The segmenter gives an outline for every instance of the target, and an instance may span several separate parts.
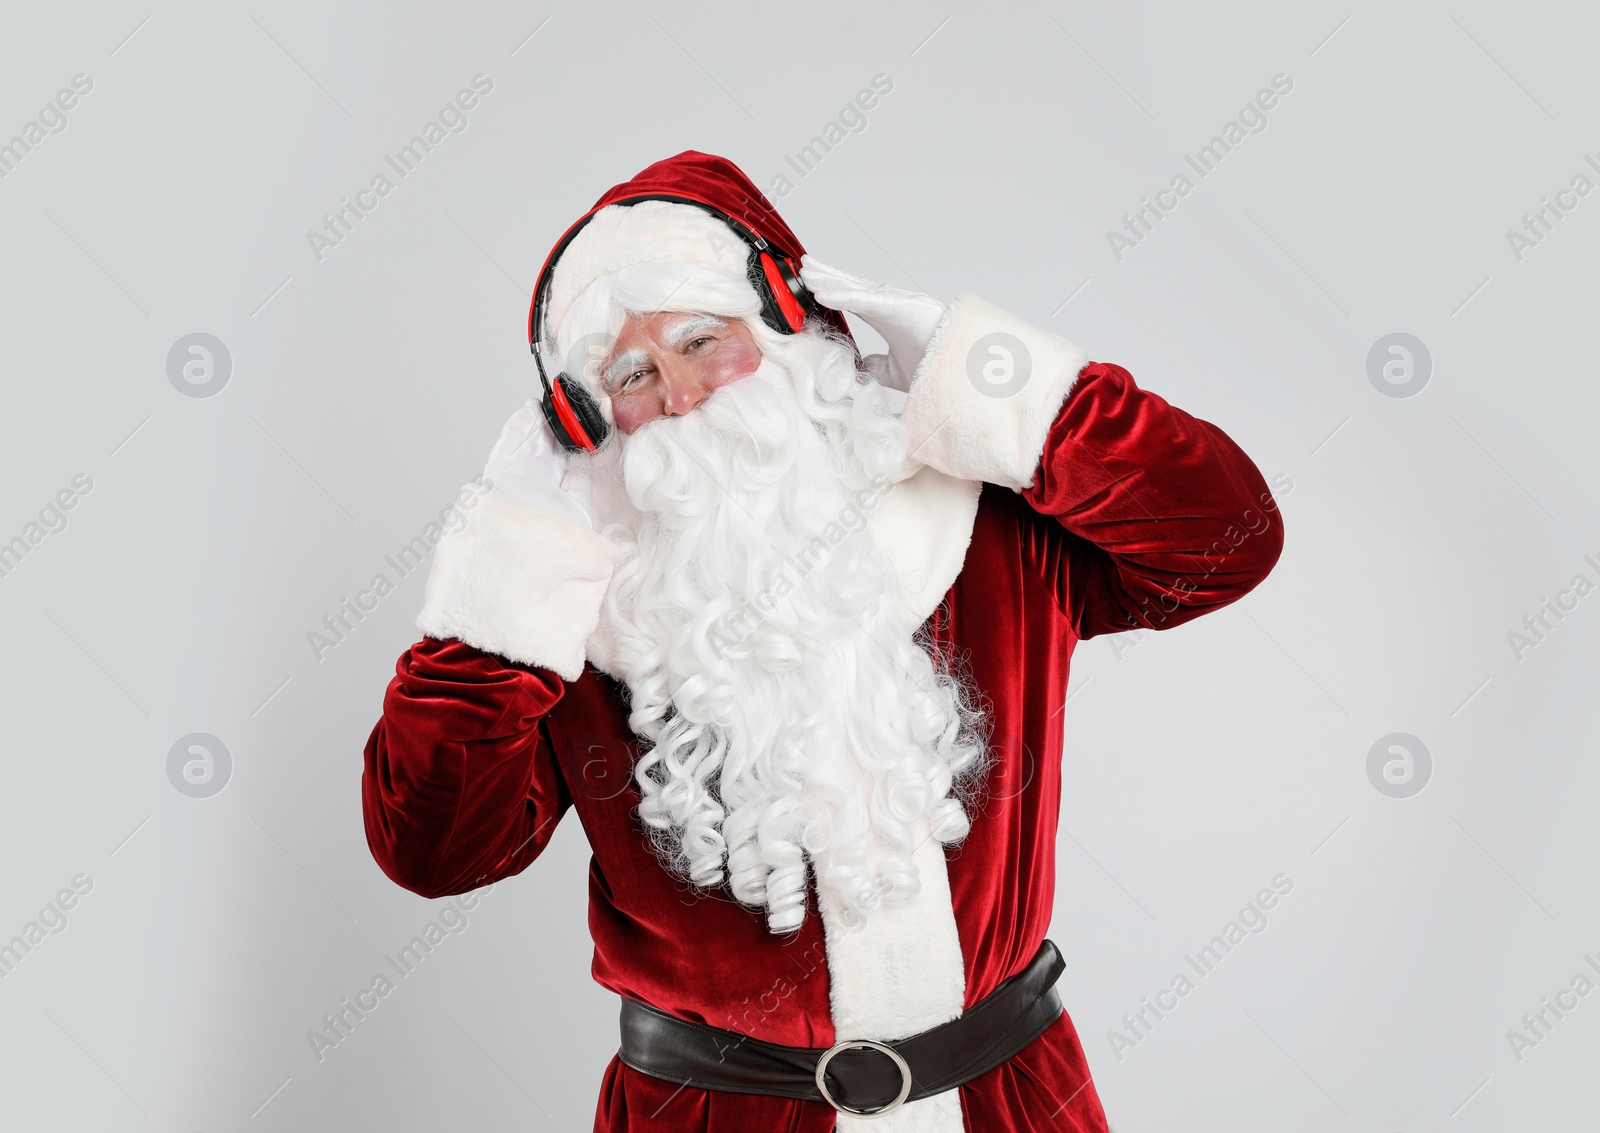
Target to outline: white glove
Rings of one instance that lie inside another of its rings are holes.
[[[911,380],[921,362],[931,338],[947,310],[946,305],[927,295],[885,286],[835,269],[808,255],[802,258],[801,279],[822,306],[859,316],[883,338],[888,348],[888,356],[873,355],[862,360],[881,383],[909,393]]]
[[[585,530],[593,530],[589,462],[575,458],[558,445],[537,402],[529,400],[509,418],[483,469],[494,497],[566,520]]]

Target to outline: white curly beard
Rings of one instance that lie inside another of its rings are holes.
[[[739,901],[764,909],[771,932],[791,932],[804,921],[808,864],[830,923],[858,924],[880,907],[908,903],[923,886],[913,855],[921,842],[956,843],[970,828],[959,794],[983,769],[981,718],[967,706],[959,682],[940,670],[899,609],[894,572],[865,530],[865,517],[882,497],[905,456],[906,436],[888,407],[898,395],[857,377],[848,349],[812,334],[763,341],[764,361],[755,373],[724,386],[683,417],[658,419],[621,441],[612,458],[636,515],[603,531],[623,547],[601,616],[632,698],[630,725],[644,743],[635,773],[642,795],[640,812],[669,866],[700,887],[726,886]]]

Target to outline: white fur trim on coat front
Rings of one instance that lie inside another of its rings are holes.
[[[465,526],[445,536],[436,548],[417,629],[435,639],[453,638],[516,662],[545,667],[571,682],[581,675],[584,665],[584,644],[598,623],[599,609],[619,549],[611,541],[559,518],[489,495],[470,516]]]
[[[914,833],[921,841],[913,855],[922,888],[908,903],[881,906],[851,928],[827,900],[821,903],[829,975],[831,1012],[837,1042],[859,1037],[888,1042],[907,1037],[958,1017],[963,1010],[965,989],[964,963],[953,910],[944,849],[923,819]],[[838,1117],[836,1128],[843,1133],[961,1133],[963,1127],[958,1090],[907,1103],[893,1113],[874,1118]]]
[[[867,527],[878,550],[894,565],[903,610],[910,625],[919,626],[932,614],[952,586],[963,565],[972,534],[982,483],[950,477],[935,469],[918,465],[913,475],[892,484],[867,517]]]
[[[959,296],[941,322],[914,377],[902,420],[911,436],[910,457],[959,479],[981,480],[1016,489],[1031,486],[1051,424],[1088,357],[1068,340],[1041,330],[971,294]]]
[[[868,521],[876,541],[896,565],[906,604],[920,623],[942,599],[961,568],[971,536],[982,481],[1020,490],[1033,482],[1049,429],[1088,357],[1078,348],[970,295],[958,298],[937,328],[915,377],[901,418],[911,438],[908,467],[925,466],[897,484]],[[826,901],[822,904],[835,1038],[897,1039],[937,1026],[961,1015],[965,988],[964,963],[952,905],[944,849],[923,827],[924,840],[914,857],[923,888],[909,903],[877,909],[853,932]],[[878,1118],[838,1117],[839,1133],[963,1133],[959,1090],[949,1090]],[[950,526],[941,530],[936,516],[945,516]]]

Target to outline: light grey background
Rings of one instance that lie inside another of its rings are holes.
[[[1600,597],[1589,597],[1518,660],[1506,634],[1580,572],[1600,582],[1592,351],[1600,196],[1589,196],[1519,262],[1505,236],[1600,153],[1592,10],[1476,3],[1444,5],[880,5],[577,7],[337,4],[9,6],[0,84],[0,141],[80,73],[95,87],[0,184],[6,411],[0,436],[0,538],[11,539],[80,472],[94,487],[0,585],[7,788],[0,806],[0,942],[17,933],[79,873],[94,889],[0,984],[0,1126],[57,1130],[586,1130],[615,1036],[615,1000],[588,980],[584,837],[570,816],[537,866],[494,889],[439,950],[319,1063],[305,1037],[440,909],[390,884],[368,855],[358,795],[362,748],[422,597],[419,571],[320,661],[306,636],[445,506],[533,384],[523,333],[528,288],[551,243],[606,187],[685,147],[729,155],[763,187],[879,72],[894,91],[777,204],[814,254],[845,269],[946,298],[970,289],[1068,338],[1236,438],[1268,477],[1285,476],[1286,552],[1271,578],[1240,604],[1176,631],[1086,642],[1072,671],[1054,935],[1070,962],[1062,986],[1116,1131],[1570,1129],[1593,1121],[1600,996],[1588,997],[1519,1061],[1505,1036],[1600,953],[1594,814]],[[478,72],[494,89],[440,147],[319,263],[305,238]],[[1269,919],[1137,1046],[1115,1055],[1107,1036],[1278,873],[1295,885]],[[1106,237],[1278,73],[1295,87],[1236,150],[1119,262]],[[165,370],[169,348],[192,331],[217,336],[234,359],[227,387],[208,399],[181,396]],[[1392,331],[1424,341],[1434,372],[1417,396],[1384,397],[1367,378],[1368,349]],[[168,748],[195,731],[227,744],[232,778],[213,798],[186,797],[167,779]],[[1368,781],[1368,749],[1395,731],[1419,737],[1434,763],[1421,793],[1391,799]]]

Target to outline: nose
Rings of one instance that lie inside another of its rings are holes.
[[[663,414],[668,415],[682,415],[688,413],[709,396],[709,391],[704,387],[696,370],[671,354],[658,362],[663,394]]]

